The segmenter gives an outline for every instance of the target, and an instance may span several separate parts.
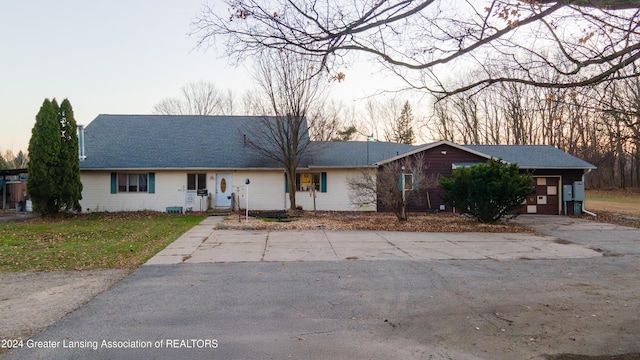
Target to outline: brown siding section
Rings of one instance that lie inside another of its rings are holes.
[[[6,209],[21,209],[21,211],[25,211],[24,207],[24,203],[26,199],[27,189],[27,185],[26,181],[21,181],[17,182],[8,182],[5,184],[0,185],[0,208],[2,207],[3,191],[2,185],[8,194],[4,195],[6,203],[5,202]],[[2,178],[0,175],[0,181]]]
[[[426,169],[426,175],[437,179],[441,176],[450,177],[453,171],[452,166],[453,163],[470,163],[487,162],[486,158],[444,144],[424,151],[423,162]],[[414,200],[406,204],[409,212],[428,211],[427,192],[429,195],[432,209],[439,209],[440,205],[444,205],[444,190],[439,186],[429,189],[418,189],[414,195]],[[389,211],[390,209],[385,209],[379,201],[378,204],[378,211]],[[446,211],[453,211],[450,207],[446,206]]]
[[[537,193],[527,199],[527,204],[523,205],[521,213],[527,214],[527,205],[535,205],[538,214],[564,214],[564,206],[562,199],[562,185],[573,184],[574,181],[582,181],[583,169],[528,169],[523,171],[529,172],[534,178],[534,186]],[[437,179],[441,176],[450,177],[453,171],[452,164],[457,163],[485,163],[487,158],[444,144],[424,151],[423,161],[426,169],[426,175]],[[432,209],[439,210],[441,205],[444,205],[444,190],[438,186],[434,188],[417,190],[413,200],[408,203],[407,207],[409,212],[426,212],[429,208],[427,198],[428,193]],[[567,202],[567,211],[568,215],[573,215],[573,202]],[[382,204],[378,202],[378,211],[389,211]],[[537,178],[545,178],[545,185],[537,184]],[[449,206],[445,206],[445,211],[453,211]],[[555,185],[556,195],[552,194]]]

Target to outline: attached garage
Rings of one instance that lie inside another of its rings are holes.
[[[559,215],[563,214],[572,215],[580,212],[584,207],[584,198],[580,198],[576,201],[568,194],[563,193],[567,185],[571,189],[582,187],[583,192],[584,176],[597,167],[589,163],[549,145],[469,145],[465,147],[487,154],[493,158],[501,159],[509,163],[516,163],[522,170],[530,173],[534,179],[535,194],[527,198],[522,214]]]
[[[533,182],[533,186],[535,190],[535,194],[530,195],[527,199],[522,213],[531,214],[558,215],[561,213],[561,205],[560,198],[561,196],[559,191],[560,187],[560,177],[551,176],[547,177],[534,177]]]
[[[528,197],[523,205],[521,213],[526,214],[557,215],[566,214],[571,215],[579,212],[584,208],[583,197],[575,201],[564,194],[567,184],[571,189],[578,184],[583,184],[584,176],[596,167],[589,163],[549,145],[460,145],[447,141],[441,141],[429,144],[387,160],[377,163],[382,166],[387,163],[404,159],[419,154],[425,163],[426,175],[434,177],[444,176],[449,177],[454,169],[460,166],[468,166],[492,159],[500,159],[508,163],[516,163],[522,171],[532,174],[535,193]],[[454,210],[443,203],[444,190],[440,189],[429,189],[429,197],[432,208],[448,211]],[[427,205],[423,202],[407,204],[409,211],[427,211]],[[378,211],[384,211],[382,204],[378,203]],[[416,198],[423,198],[427,196],[426,191]]]

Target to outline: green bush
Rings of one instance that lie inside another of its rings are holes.
[[[533,193],[532,178],[527,174],[521,174],[516,164],[507,164],[499,160],[490,159],[486,164],[479,164],[474,166],[458,168],[453,171],[451,178],[440,177],[440,182],[445,191],[445,202],[463,214],[468,214],[483,223],[494,223],[506,215],[515,214],[521,207],[527,196]]]

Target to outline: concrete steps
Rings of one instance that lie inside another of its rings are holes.
[[[206,211],[207,215],[210,216],[226,216],[230,214],[231,212],[231,208],[229,207],[225,207],[227,208],[211,208]]]

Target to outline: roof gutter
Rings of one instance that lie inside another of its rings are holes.
[[[586,213],[594,217],[597,217],[597,214],[594,213],[586,210],[585,207],[585,201],[583,201],[582,204],[582,212],[585,213]],[[585,179],[585,175],[592,171],[592,170],[590,167],[587,171],[583,173],[582,177],[582,181],[584,184]]]
[[[323,169],[352,169],[373,168],[378,168],[378,165],[373,164],[375,165],[342,165],[332,166],[312,165],[308,166],[309,171],[310,170]]]
[[[219,172],[226,171],[282,171],[284,168],[255,168],[251,167],[243,168],[220,168],[198,167],[160,167],[126,168],[85,168],[81,167],[80,170],[83,171],[221,171]],[[301,169],[308,169],[306,168],[298,168]]]

